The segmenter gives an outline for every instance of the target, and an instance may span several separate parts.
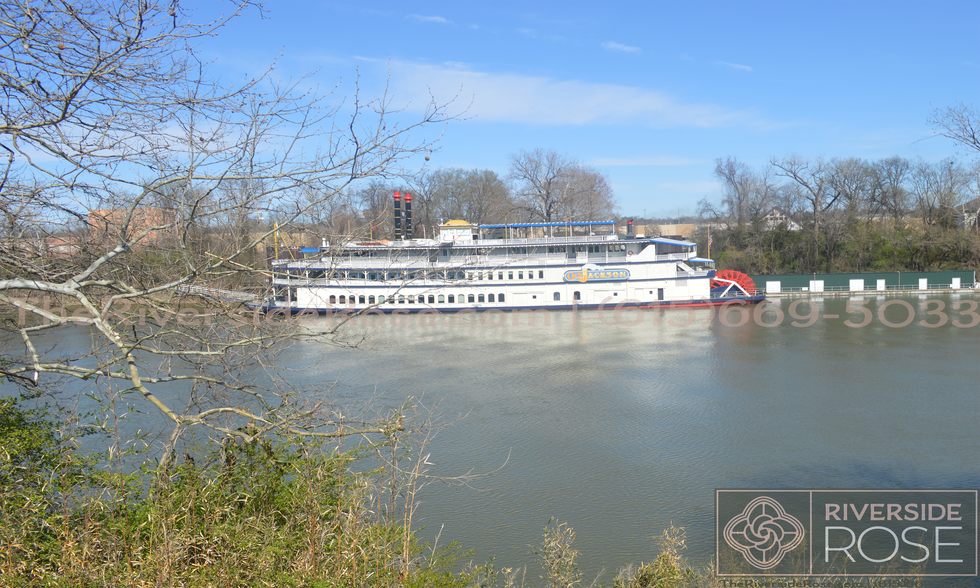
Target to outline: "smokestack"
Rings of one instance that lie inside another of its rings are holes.
[[[404,197],[405,225],[404,234],[408,239],[412,239],[413,236],[412,231],[412,196],[407,192]]]
[[[633,237],[634,234],[633,229],[633,221],[632,219],[628,221],[627,226],[627,237]]]
[[[400,240],[402,236],[402,227],[401,222],[402,218],[401,207],[401,196],[399,191],[395,191],[393,196],[394,202],[394,240]]]

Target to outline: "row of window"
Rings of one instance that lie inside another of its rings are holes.
[[[453,281],[494,280],[525,280],[525,274],[527,280],[535,279],[534,270],[480,271],[439,270],[426,272],[422,271],[404,271],[370,272],[347,270],[309,270],[305,277],[313,279],[321,279],[325,278],[345,280],[396,281],[423,279],[429,279]],[[291,275],[304,275],[301,270],[290,270]],[[544,279],[544,270],[538,270],[537,279]]]
[[[413,304],[417,303],[421,304],[468,303],[501,303],[506,301],[504,293],[486,295],[482,294],[455,295],[433,294],[423,295],[393,295],[386,297],[382,295],[376,297],[373,295],[345,296],[330,295],[328,299],[330,305],[365,304]],[[581,301],[581,295],[579,291],[574,291],[572,300]],[[560,292],[553,292],[553,300],[561,301]]]

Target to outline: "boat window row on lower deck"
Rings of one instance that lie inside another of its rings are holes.
[[[381,281],[395,281],[429,279],[453,281],[506,280],[523,280],[544,279],[544,270],[537,270],[537,278],[535,278],[535,270],[491,270],[475,271],[443,270],[425,271],[419,270],[371,272],[348,270],[290,270],[288,275],[316,279],[358,280]]]
[[[432,304],[488,303],[503,303],[507,301],[504,293],[476,294],[434,294],[406,295],[402,294],[386,296],[362,295],[338,295],[329,295],[328,300],[330,305],[365,304]],[[561,296],[560,292],[553,292],[553,301],[561,301]],[[581,294],[578,290],[573,295],[573,300],[581,300]]]

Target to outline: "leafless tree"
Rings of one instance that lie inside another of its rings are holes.
[[[776,170],[776,174],[783,176],[791,180],[796,188],[795,193],[802,201],[807,203],[809,210],[812,215],[813,236],[812,247],[812,260],[815,267],[819,248],[820,223],[822,215],[836,204],[841,195],[833,191],[830,181],[830,172],[833,166],[822,158],[812,159],[807,159],[796,156],[790,156],[783,159],[772,159],[770,163]]]
[[[754,190],[757,181],[754,174],[746,164],[728,156],[725,160],[716,159],[715,176],[722,181],[725,191],[722,203],[726,210],[729,224],[741,225],[748,221],[748,204]]]
[[[907,184],[911,165],[908,160],[897,156],[880,160],[872,164],[869,171],[871,176],[867,200],[869,219],[874,220],[880,210],[891,216],[895,222],[900,221],[907,213],[910,207],[908,195]]]
[[[517,205],[533,220],[546,222],[599,220],[597,218],[586,218],[586,215],[600,215],[606,218],[611,217],[615,210],[614,196],[604,175],[599,171],[585,167],[568,157],[553,151],[537,150],[523,151],[511,155],[511,168],[510,179],[516,183],[515,198]]]
[[[452,219],[461,219],[475,224],[492,223],[502,223],[508,220],[508,215],[515,207],[508,188],[495,172],[488,170],[470,170],[458,168],[446,168],[415,176],[406,180],[409,190],[413,196],[416,235],[424,226],[427,235],[432,236],[441,222]]]
[[[910,181],[912,193],[922,220],[925,225],[939,224],[947,229],[952,225],[955,215],[954,207],[961,203],[967,175],[963,168],[950,159],[934,163],[920,161],[913,167]]]
[[[222,21],[195,23],[174,2],[113,0],[43,1],[4,1],[0,29],[0,87],[5,95],[0,117],[0,152],[5,155],[0,181],[3,227],[0,260],[0,303],[20,321],[16,328],[27,352],[5,356],[6,375],[42,384],[56,375],[79,379],[87,386],[135,392],[174,424],[172,441],[191,426],[246,440],[277,430],[331,436],[385,428],[385,423],[355,423],[296,401],[286,380],[273,378],[260,385],[247,375],[255,366],[275,375],[274,354],[292,327],[265,320],[213,320],[178,315],[191,288],[227,282],[263,284],[267,275],[252,254],[273,229],[251,226],[220,250],[206,251],[196,237],[226,222],[248,224],[272,203],[290,202],[279,210],[281,223],[293,225],[315,207],[369,179],[394,174],[404,159],[428,151],[451,115],[434,101],[414,119],[394,108],[387,94],[369,100],[357,92],[347,100],[308,92],[306,79],[287,86],[260,78],[233,88],[211,79],[192,49],[195,39],[217,34],[241,11],[256,8],[247,2]],[[110,240],[76,239],[72,256],[38,255],[35,244],[55,228],[85,221],[93,209],[106,210],[114,230]],[[63,355],[51,354],[38,340],[67,324],[91,328],[93,347]],[[68,312],[52,311],[52,302]]]
[[[939,134],[958,142],[973,151],[980,152],[980,114],[970,106],[961,104],[954,106],[935,110],[928,122],[938,129]]]

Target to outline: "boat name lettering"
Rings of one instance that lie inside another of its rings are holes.
[[[602,281],[623,281],[629,279],[630,273],[628,269],[621,268],[615,269],[593,269],[585,270],[581,269],[565,271],[564,278],[564,282],[579,282]]]

